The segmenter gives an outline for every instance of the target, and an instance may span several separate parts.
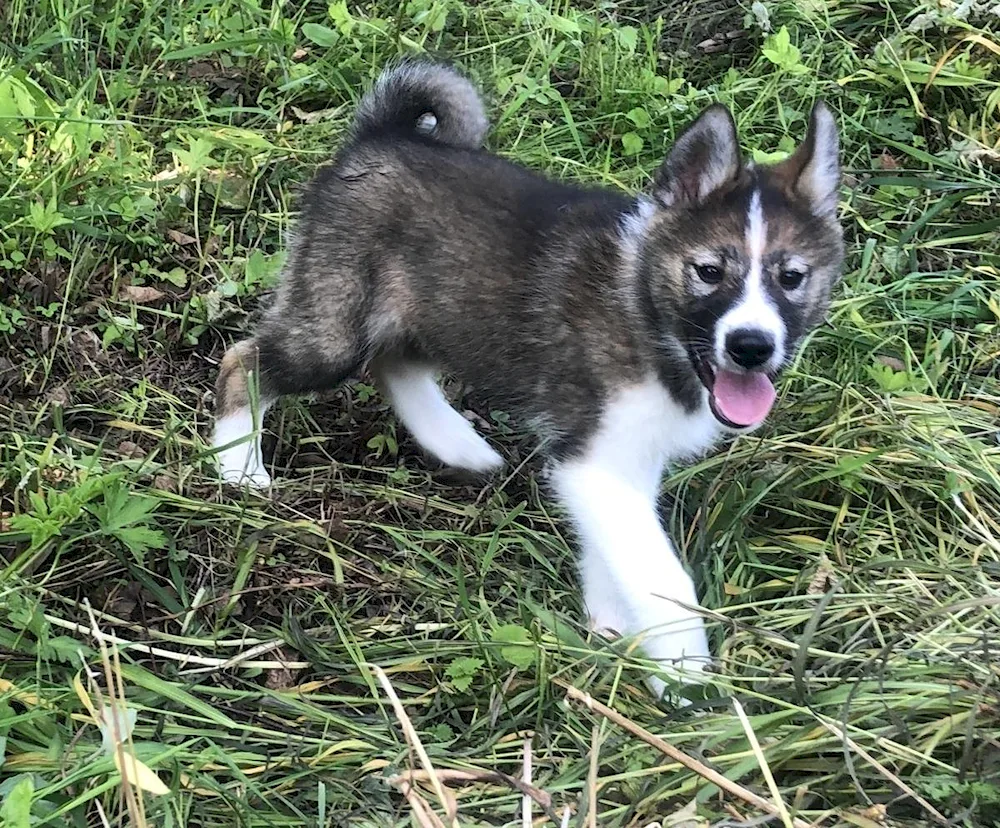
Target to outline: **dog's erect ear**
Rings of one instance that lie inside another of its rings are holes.
[[[834,215],[836,211],[840,176],[838,131],[832,114],[823,102],[819,101],[814,106],[805,140],[790,157],[773,168],[773,173],[790,192],[808,201],[816,215]]]
[[[677,139],[674,146],[656,174],[654,195],[661,204],[668,207],[689,205],[693,206],[703,201],[712,193],[736,178],[741,170],[741,160],[735,124],[729,110],[717,103],[705,110]]]

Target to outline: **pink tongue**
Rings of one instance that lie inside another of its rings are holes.
[[[758,423],[767,416],[776,398],[776,392],[769,378],[763,373],[740,374],[724,370],[718,370],[715,377],[713,394],[718,411],[734,424],[745,426]]]

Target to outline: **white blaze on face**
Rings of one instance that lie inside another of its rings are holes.
[[[755,190],[751,197],[746,221],[745,242],[749,263],[741,294],[733,306],[717,323],[715,335],[715,354],[716,360],[711,396],[713,411],[727,424],[742,428],[752,427],[762,422],[770,411],[776,398],[776,391],[766,372],[775,370],[783,362],[786,336],[785,325],[773,300],[764,284],[763,260],[767,238],[767,226],[759,191]],[[754,370],[746,371],[728,354],[727,341],[734,332],[760,335],[774,345],[771,356]]]
[[[784,323],[773,300],[766,290],[763,281],[763,260],[767,237],[767,224],[762,205],[759,190],[754,190],[750,200],[745,228],[745,244],[750,263],[742,294],[733,306],[717,323],[715,341],[715,354],[718,366],[727,366],[732,364],[726,353],[726,338],[733,331],[742,329],[759,331],[768,335],[773,339],[775,346],[774,354],[768,364],[768,368],[777,368],[784,360],[786,331]]]

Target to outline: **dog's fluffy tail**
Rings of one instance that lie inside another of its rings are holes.
[[[354,133],[357,138],[372,137],[388,133],[421,135],[450,145],[475,149],[481,147],[489,125],[481,97],[471,82],[453,68],[432,61],[410,59],[398,63],[384,70],[370,90],[362,98],[355,114]]]

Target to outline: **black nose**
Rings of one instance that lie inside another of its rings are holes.
[[[725,341],[726,351],[736,364],[748,370],[758,368],[767,362],[774,353],[775,345],[773,336],[767,332],[751,329],[738,329],[728,334]]]

